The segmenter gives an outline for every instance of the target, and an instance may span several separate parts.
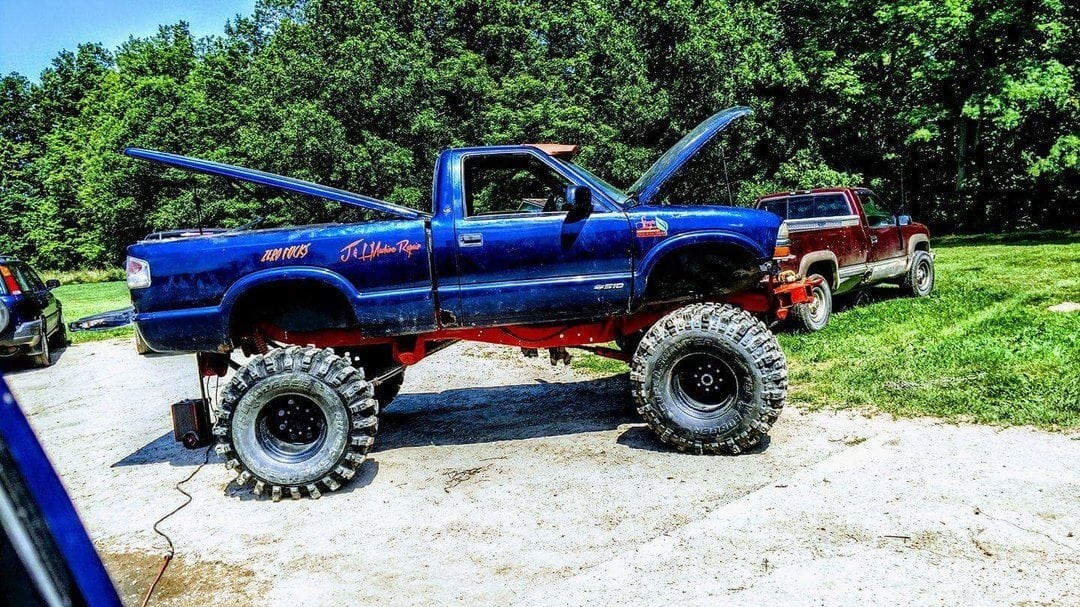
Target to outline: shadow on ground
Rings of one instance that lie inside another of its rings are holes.
[[[19,355],[21,356],[0,358],[0,374],[7,375],[17,375],[23,373],[35,371],[47,371],[50,367],[38,367],[32,364],[28,356]],[[67,346],[60,348],[54,348],[51,352],[51,357],[52,365],[54,365],[63,357],[67,350]]]
[[[629,424],[616,440],[618,444],[634,449],[663,452],[672,450],[647,427],[634,410],[629,392],[628,374],[566,383],[541,383],[494,387],[453,389],[437,393],[402,393],[381,416],[379,430],[372,454],[375,458],[366,461],[352,481],[331,495],[351,492],[370,484],[378,472],[377,453],[408,447],[476,444],[607,431]],[[189,450],[173,440],[172,432],[167,432],[115,463],[113,467],[134,466],[165,462],[175,466],[194,466],[203,463],[204,449]],[[243,499],[266,499],[252,495],[250,487],[238,488],[231,484],[226,489],[226,495]],[[762,452],[769,445],[766,439],[750,453]],[[211,450],[210,463],[219,463],[223,460]]]

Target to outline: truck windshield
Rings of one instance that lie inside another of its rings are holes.
[[[626,201],[629,197],[626,193],[583,167],[573,162],[567,161],[563,161],[589,179],[594,185],[603,190],[606,195],[621,206],[625,206]]]

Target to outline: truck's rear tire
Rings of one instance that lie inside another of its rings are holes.
[[[632,391],[639,412],[661,439],[682,451],[697,453],[738,453],[755,445],[766,435],[785,403],[787,387],[786,360],[774,336],[765,325],[741,309],[722,304],[707,303],[687,306],[665,316],[648,331],[638,347],[631,362]]]
[[[269,494],[276,502],[284,495],[298,500],[303,494],[317,499],[322,492],[335,490],[352,479],[373,443],[378,424],[377,407],[371,384],[364,379],[363,373],[328,349],[291,346],[255,356],[237,372],[224,389],[214,430],[218,451],[225,459],[228,467],[237,471],[236,484],[242,487],[254,480],[253,492],[257,495]]]
[[[929,296],[933,289],[935,281],[935,274],[933,258],[927,251],[919,250],[913,254],[910,267],[903,277],[900,283],[901,290],[912,296],[919,297]]]
[[[791,318],[798,328],[808,332],[815,332],[825,328],[831,316],[832,306],[832,298],[831,287],[827,278],[817,274],[807,276],[811,279],[820,279],[821,283],[813,288],[814,300],[809,303],[796,305],[792,310]]]

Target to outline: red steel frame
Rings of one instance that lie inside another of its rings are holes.
[[[257,327],[256,343],[265,343],[266,339],[279,343],[312,344],[321,347],[341,347],[373,345],[390,345],[396,362],[406,366],[415,364],[429,354],[429,345],[462,340],[538,349],[545,348],[586,347],[601,355],[626,360],[630,355],[621,351],[597,346],[648,327],[669,312],[671,308],[649,308],[632,315],[609,318],[602,321],[566,324],[528,325],[476,328],[448,328],[417,335],[390,337],[366,337],[359,329],[331,329],[307,332],[288,331],[269,323]],[[780,320],[786,319],[791,306],[811,301],[814,282],[791,275],[785,278],[771,277],[763,282],[760,288],[726,295],[719,300],[742,308],[751,313],[765,314]],[[212,365],[200,362],[201,375],[224,375],[225,368],[222,364]]]

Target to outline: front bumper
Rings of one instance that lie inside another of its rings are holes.
[[[821,279],[811,279],[796,275],[792,272],[783,272],[778,275],[771,275],[762,280],[757,288],[727,295],[725,301],[738,306],[749,312],[763,314],[780,321],[784,320],[795,305],[807,303],[813,300],[813,288],[821,283]]]
[[[18,324],[10,337],[0,340],[0,355],[12,355],[17,354],[29,347],[30,353],[38,353],[41,348],[42,334],[42,320],[35,320]]]

